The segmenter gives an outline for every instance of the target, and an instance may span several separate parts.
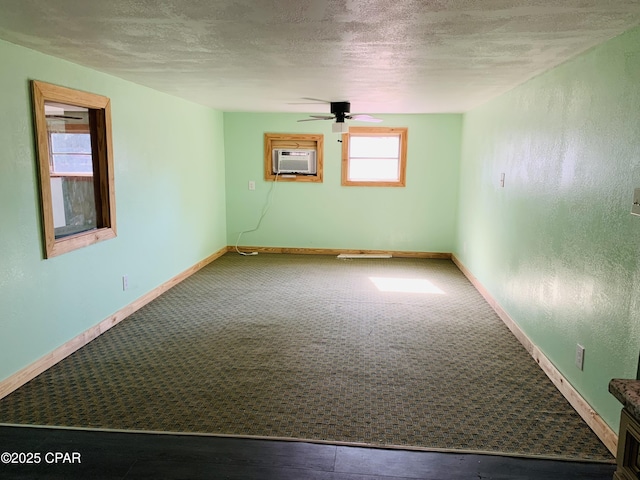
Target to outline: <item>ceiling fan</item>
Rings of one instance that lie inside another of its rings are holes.
[[[330,104],[331,115],[310,115],[311,118],[298,120],[298,122],[322,120],[335,120],[332,131],[335,132],[348,132],[347,128],[345,124],[345,120],[352,120],[377,123],[383,121],[368,114],[354,114],[350,113],[350,102],[345,101],[337,102],[332,102],[314,99],[308,99],[317,102],[327,103]]]

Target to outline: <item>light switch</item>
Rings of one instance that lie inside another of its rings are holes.
[[[633,202],[631,210],[631,213],[635,215],[639,215],[640,217],[640,188],[636,188],[634,191],[633,198]]]

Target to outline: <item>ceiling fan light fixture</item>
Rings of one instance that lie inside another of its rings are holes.
[[[348,125],[346,123],[342,122],[336,122],[332,124],[332,132],[335,133],[348,133],[349,129]]]

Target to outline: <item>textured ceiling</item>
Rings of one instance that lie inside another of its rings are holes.
[[[640,24],[640,0],[422,0],[134,0],[0,0],[0,38],[224,111],[328,112],[325,105],[292,105],[304,97],[352,101],[352,111],[378,113],[464,112],[589,48]]]

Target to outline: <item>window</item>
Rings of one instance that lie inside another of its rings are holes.
[[[350,127],[349,132],[342,135],[342,185],[349,186],[405,186],[406,157],[407,147],[407,128],[369,127]]]
[[[111,134],[110,101],[105,97],[36,81],[32,81],[32,87],[40,182],[41,211],[44,236],[45,254],[47,258],[62,254],[116,236]]]
[[[50,131],[49,136],[51,151],[51,173],[59,175],[92,175],[93,169],[92,163],[91,140],[90,133],[55,133]],[[45,104],[45,112],[47,107]]]

